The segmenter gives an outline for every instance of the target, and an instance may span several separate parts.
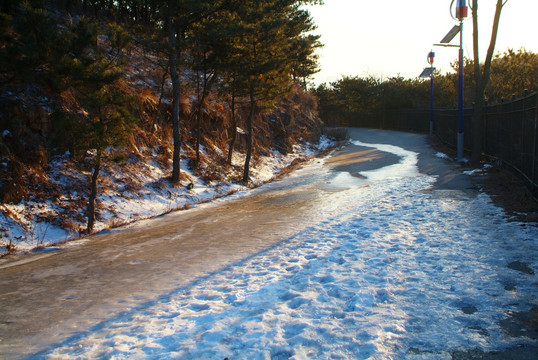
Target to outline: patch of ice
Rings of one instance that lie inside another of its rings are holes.
[[[378,169],[370,171],[364,171],[360,173],[372,181],[376,181],[386,179],[408,177],[415,177],[420,175],[417,165],[418,159],[418,153],[407,150],[397,146],[385,144],[372,144],[359,141],[353,141],[352,143],[358,146],[363,146],[372,148],[376,148],[381,151],[387,152],[401,157],[400,163],[391,165]]]
[[[463,174],[470,176],[484,173],[485,169],[486,168],[478,168],[480,169],[475,169],[471,170],[463,171]]]

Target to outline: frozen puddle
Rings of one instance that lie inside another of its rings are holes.
[[[376,181],[393,178],[410,177],[415,177],[419,175],[417,164],[418,160],[418,153],[406,150],[397,146],[386,144],[370,144],[355,140],[351,142],[355,145],[375,148],[381,151],[387,152],[402,157],[399,163],[391,165],[375,170],[361,172],[361,174],[365,176],[372,181]]]
[[[477,348],[488,351],[525,343],[529,339],[505,337],[498,324],[507,311],[524,311],[536,304],[536,276],[516,271],[506,265],[519,260],[538,270],[538,237],[536,229],[505,222],[498,208],[494,207],[484,194],[472,199],[435,198],[421,191],[431,185],[436,179],[418,173],[416,166],[417,154],[397,147],[354,142],[402,156],[400,163],[364,173],[370,183],[368,187],[360,186],[360,181],[335,194],[332,202],[324,201],[319,213],[332,215],[308,219],[312,225],[278,244],[162,297],[157,301],[125,313],[56,346],[39,358],[92,358],[267,359],[298,359],[321,358],[348,359],[451,359],[449,351]]]

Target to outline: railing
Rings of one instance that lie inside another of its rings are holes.
[[[538,132],[538,93],[509,102],[485,107],[484,117],[484,151],[487,155],[495,157],[521,173],[530,183],[534,197],[538,197],[538,146],[537,142]]]

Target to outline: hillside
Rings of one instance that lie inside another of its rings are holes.
[[[91,101],[79,95],[89,86],[78,86],[73,75],[64,76],[54,62],[65,61],[65,57],[40,60],[24,73],[16,72],[12,78],[6,69],[0,76],[0,244],[3,253],[40,247],[81,236],[86,230],[92,176],[98,157],[101,161],[98,175],[94,232],[172,211],[190,207],[198,203],[253,187],[270,180],[291,164],[315,154],[328,146],[327,138],[320,143],[322,123],[317,115],[317,98],[292,81],[269,102],[260,100],[254,110],[252,159],[250,163],[250,181],[244,182],[244,168],[249,142],[247,121],[252,108],[247,94],[231,97],[228,84],[223,76],[216,76],[213,86],[205,93],[201,91],[200,82],[204,75],[185,64],[181,65],[180,131],[181,139],[180,178],[178,182],[171,181],[174,142],[172,120],[173,86],[167,65],[167,58],[162,52],[150,50],[136,35],[116,53],[110,25],[103,25],[96,30],[96,50],[85,50],[85,59],[91,57],[91,64],[99,64],[95,54],[99,51],[103,53],[102,61],[117,64],[119,76],[107,90],[122,95],[117,99],[128,99],[128,116],[133,118],[129,126],[122,127],[117,136],[125,137],[125,141],[116,142],[110,130],[115,123],[102,126],[105,135],[112,138],[101,149],[89,135],[93,128],[85,130],[91,114]],[[63,31],[65,18],[55,13],[48,19],[55,19],[58,31]],[[230,155],[230,145],[233,137],[237,137]],[[11,41],[23,41],[16,33]],[[114,102],[107,109],[120,107]],[[126,120],[117,115],[117,122]]]

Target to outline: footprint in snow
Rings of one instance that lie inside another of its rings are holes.
[[[210,308],[209,305],[205,304],[193,304],[188,307],[188,308],[193,311],[195,312],[199,312],[207,310]]]
[[[522,273],[530,275],[534,275],[534,271],[529,265],[524,262],[520,261],[513,261],[506,266],[509,268],[518,271]]]

